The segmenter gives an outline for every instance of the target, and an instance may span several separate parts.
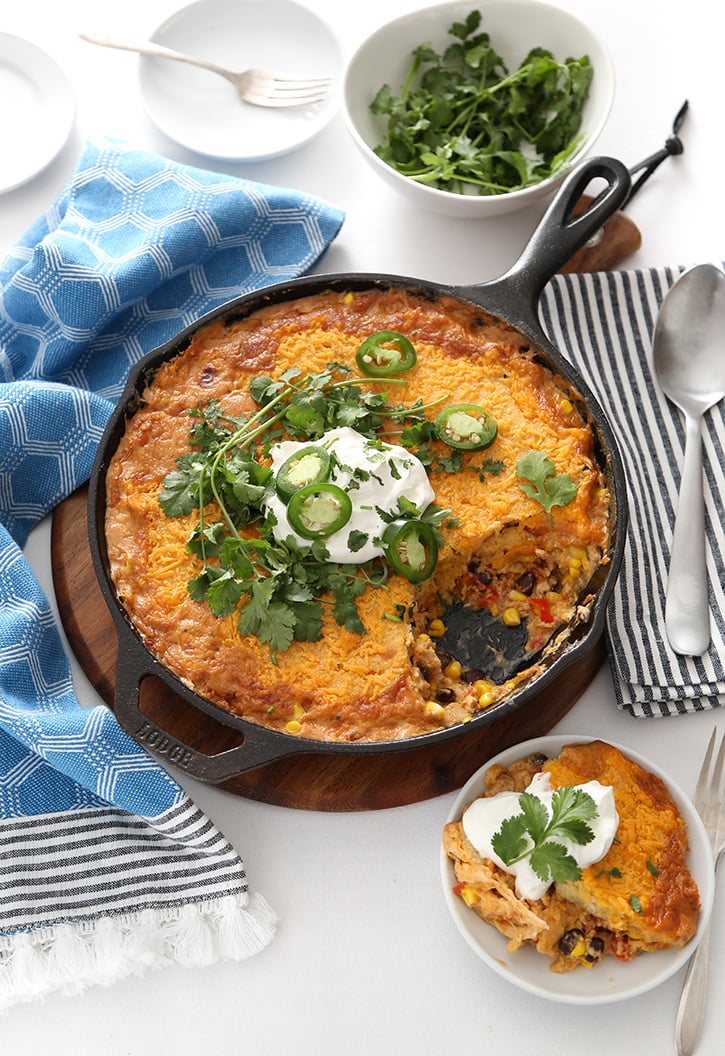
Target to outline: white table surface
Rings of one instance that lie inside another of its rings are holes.
[[[248,961],[195,970],[176,967],[82,995],[17,1007],[0,1019],[2,1051],[51,1052],[58,1056],[133,1056],[249,1053],[273,1056],[381,1053],[422,1056],[461,1053],[613,1056],[672,1053],[674,1017],[683,971],[645,998],[592,1009],[550,1003],[511,987],[478,960],[455,931],[444,904],[438,874],[438,840],[453,794],[411,806],[352,814],[297,811],[242,799],[183,778],[190,793],[244,857],[251,886],[262,892],[281,917],[278,933],[268,949]],[[321,266],[326,271],[381,271],[464,284],[497,276],[516,258],[539,217],[538,209],[481,223],[419,215],[362,164],[339,115],[316,140],[279,160],[251,165],[212,163],[169,142],[147,120],[138,92],[136,56],[101,51],[76,39],[80,31],[108,31],[143,37],[180,4],[179,0],[112,3],[87,0],[2,0],[0,30],[30,39],[60,60],[77,92],[77,121],[71,137],[58,158],[29,184],[0,196],[0,251],[4,251],[47,206],[70,176],[88,134],[111,134],[178,160],[316,193],[347,211],[343,230]],[[725,253],[721,184],[725,163],[718,21],[709,0],[675,4],[672,0],[558,0],[602,33],[617,69],[617,99],[596,152],[619,156],[629,167],[662,146],[681,102],[689,98],[691,108],[682,132],[685,155],[665,163],[627,211],[643,232],[642,248],[624,267],[721,261]],[[556,731],[596,735],[629,745],[668,771],[687,790],[693,790],[700,759],[713,724],[725,729],[725,711],[666,719],[637,720],[617,711],[606,666]],[[364,36],[389,18],[417,6],[412,0],[307,0],[333,26],[348,55]],[[709,1001],[700,1055],[721,1054],[725,1035],[725,892],[721,891],[715,909]],[[26,552],[52,598],[48,559],[49,524],[44,521],[32,535]],[[77,692],[87,702],[97,698],[79,670]]]

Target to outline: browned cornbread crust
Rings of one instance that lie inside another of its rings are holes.
[[[444,834],[444,846],[453,863],[456,877],[471,890],[458,889],[472,909],[508,937],[510,951],[529,943],[552,958],[552,970],[562,972],[583,965],[590,968],[609,952],[624,962],[643,952],[682,946],[695,935],[700,905],[698,888],[687,866],[688,837],[684,820],[663,781],[610,744],[600,741],[567,745],[555,760],[529,756],[507,768],[492,766],[486,776],[486,796],[503,791],[524,791],[536,771],[549,772],[553,788],[596,781],[613,788],[620,820],[615,840],[604,859],[583,870],[580,880],[556,884],[541,900],[529,901],[515,897],[513,879],[493,863],[481,858],[467,839],[459,821],[447,825]]]
[[[586,616],[586,585],[608,553],[610,495],[594,455],[592,432],[566,382],[538,363],[536,353],[515,330],[452,298],[429,299],[394,289],[325,294],[267,307],[229,324],[214,321],[192,336],[189,346],[161,367],[128,422],[107,474],[106,541],[117,593],[151,652],[197,692],[234,713],[283,731],[291,720],[300,723],[300,735],[323,740],[386,740],[411,737],[466,720],[485,704],[509,693],[539,669],[534,665],[499,685],[468,682],[446,672],[427,627],[454,596],[495,616],[514,606],[525,622],[530,652],[543,645],[554,630]],[[389,391],[390,403],[439,400],[484,405],[498,422],[498,436],[487,451],[464,453],[464,466],[479,466],[485,457],[504,464],[498,475],[470,470],[431,476],[438,506],[452,509],[459,522],[446,535],[435,577],[418,587],[394,574],[383,589],[369,589],[357,602],[367,634],[352,634],[327,616],[320,642],[295,642],[272,663],[268,646],[237,631],[237,614],[218,619],[188,596],[186,583],[198,573],[198,563],[184,548],[196,517],[166,518],[157,501],[161,483],[188,446],[189,410],[214,398],[234,417],[256,409],[247,390],[253,375],[279,376],[292,365],[306,373],[323,371],[331,361],[351,365],[363,338],[385,329],[408,334],[417,349],[418,364],[404,376],[408,385]],[[531,450],[542,451],[578,485],[573,503],[552,509],[552,524],[542,506],[524,494],[516,477],[516,460]],[[405,610],[409,618],[397,623],[389,615]]]

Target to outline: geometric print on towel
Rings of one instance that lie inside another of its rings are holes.
[[[199,965],[254,954],[272,940],[277,918],[261,896],[249,888],[242,858],[190,799],[175,779],[119,726],[112,712],[101,704],[83,709],[74,692],[71,669],[51,607],[21,550],[36,523],[88,479],[101,434],[134,362],[234,296],[301,275],[317,262],[340,229],[343,213],[306,193],[262,185],[184,165],[108,140],[89,141],[68,186],[0,264],[0,1010],[56,992],[70,993],[176,962]]]

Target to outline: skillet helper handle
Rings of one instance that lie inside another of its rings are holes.
[[[221,783],[288,755],[298,754],[305,749],[292,738],[286,738],[291,744],[273,745],[277,738],[274,731],[256,730],[251,723],[249,731],[245,730],[242,744],[209,756],[190,746],[146,715],[140,708],[140,691],[143,678],[151,674],[148,657],[145,653],[132,656],[133,650],[119,650],[113,710],[118,721],[128,734],[162,762],[172,764],[193,778],[206,783]]]

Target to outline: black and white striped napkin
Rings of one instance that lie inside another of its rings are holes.
[[[651,355],[653,331],[661,302],[684,268],[655,268],[646,270],[558,275],[548,285],[540,302],[541,321],[552,342],[577,367],[606,412],[619,443],[627,477],[630,523],[622,568],[607,614],[608,650],[618,706],[638,717],[665,716],[715,708],[725,703],[725,517],[722,503],[725,490],[725,408],[721,402],[706,415],[703,430],[705,513],[712,641],[706,655],[690,659],[674,653],[666,639],[664,609],[668,568],[684,451],[684,418],[661,392],[653,374]]]

